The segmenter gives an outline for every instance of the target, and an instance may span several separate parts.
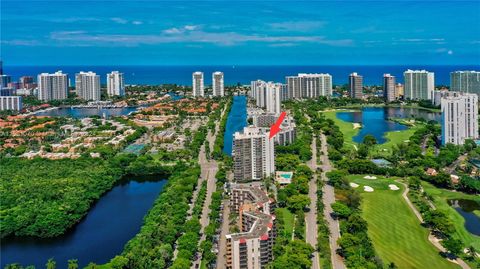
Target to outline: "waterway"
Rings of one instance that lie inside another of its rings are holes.
[[[427,120],[441,121],[441,117],[440,113],[430,112],[430,111],[413,108],[380,107],[365,107],[358,111],[340,112],[336,113],[337,118],[347,122],[360,123],[362,127],[357,135],[353,137],[353,142],[361,143],[364,137],[369,134],[374,136],[379,144],[386,143],[385,132],[400,131],[408,129],[407,126],[387,120],[390,118],[423,118]]]
[[[94,116],[104,116],[108,118],[112,116],[125,116],[131,113],[136,111],[140,108],[146,106],[139,106],[137,107],[133,107],[111,108],[76,108],[64,107],[56,109],[51,109],[35,113],[35,115],[40,116],[68,117],[79,118]],[[168,93],[174,101],[178,100],[183,98],[185,96],[173,93]]]
[[[231,109],[227,119],[224,136],[224,145],[223,152],[231,156],[232,155],[233,137],[234,133],[238,131],[242,131],[245,126],[247,126],[247,97],[243,95],[233,96],[233,101]]]
[[[4,238],[1,242],[0,258],[1,269],[11,263],[19,263],[23,265],[33,265],[37,268],[44,268],[48,258],[54,258],[59,269],[67,268],[68,259],[77,259],[81,268],[92,262],[99,264],[103,264],[122,252],[125,244],[139,232],[143,222],[143,218],[151,207],[167,181],[157,177],[142,178],[127,178],[123,180],[103,196],[89,211],[85,218],[66,233],[58,237],[45,239],[36,238],[14,237]]]
[[[448,200],[448,202],[465,220],[465,225],[466,230],[475,235],[480,236],[480,217],[473,212],[476,210],[480,210],[480,202],[472,200],[464,199],[455,200],[451,199],[453,200]]]

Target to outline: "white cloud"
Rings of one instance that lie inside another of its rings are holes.
[[[316,29],[321,28],[327,23],[323,21],[286,21],[284,22],[280,22],[272,23],[268,24],[274,29],[286,31],[307,31]]]
[[[82,31],[64,32],[52,32],[50,36],[51,39],[58,42],[65,42],[60,45],[70,45],[74,44],[81,45],[110,45],[113,43],[118,46],[130,46],[142,44],[180,43],[208,43],[226,46],[232,46],[241,43],[249,42],[270,43],[311,43],[322,44],[332,46],[351,46],[354,42],[349,39],[328,39],[322,36],[306,36],[302,35],[292,36],[277,36],[244,34],[233,32],[207,32],[199,30],[195,31],[188,31],[184,28],[171,28],[163,31],[163,34],[157,35],[136,35],[114,34],[101,34],[87,33]]]
[[[190,31],[196,30],[198,27],[197,25],[187,25],[183,27],[185,28],[183,29]]]
[[[453,53],[453,51],[452,50],[448,50],[447,54],[450,55],[454,54]]]
[[[115,18],[110,18],[110,20],[116,23],[121,24],[127,24],[128,22],[128,20],[122,18],[114,17]]]
[[[132,24],[136,25],[140,25],[144,23],[141,21],[132,21]]]

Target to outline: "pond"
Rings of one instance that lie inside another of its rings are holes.
[[[419,117],[428,120],[435,120],[440,121],[442,116],[437,113],[419,109],[411,108],[381,107],[365,107],[358,111],[340,112],[336,113],[337,118],[347,122],[360,123],[362,127],[359,131],[357,135],[353,137],[353,141],[359,143],[363,142],[364,137],[369,134],[374,136],[379,144],[386,143],[385,132],[400,131],[408,129],[407,126],[387,120],[390,118],[412,118]]]
[[[448,201],[449,205],[453,207],[465,220],[465,226],[466,230],[475,235],[480,235],[480,217],[474,213],[475,210],[480,211],[480,202],[472,200],[464,199],[452,199]]]
[[[104,195],[89,211],[85,218],[63,235],[53,238],[44,239],[38,238],[12,237],[1,239],[1,269],[11,263],[19,263],[23,265],[33,265],[37,268],[44,268],[48,258],[55,258],[58,269],[67,268],[68,259],[77,259],[81,268],[85,267],[89,262],[103,264],[122,252],[125,244],[139,232],[143,222],[143,218],[151,207],[167,182],[162,176],[154,177],[128,178],[124,179],[111,190]]]
[[[232,155],[233,136],[236,131],[242,131],[245,126],[247,126],[247,97],[243,95],[233,96],[233,103],[229,114],[227,120],[224,136],[224,145],[223,152],[229,155]]]

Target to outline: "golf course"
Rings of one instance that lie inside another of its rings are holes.
[[[386,178],[378,176],[368,179],[365,178],[366,175],[352,175],[347,177],[353,187],[354,187],[360,192],[363,199],[361,207],[363,216],[368,224],[368,232],[371,239],[378,254],[386,266],[392,262],[399,268],[461,268],[457,265],[452,263],[441,257],[437,249],[429,242],[428,237],[429,231],[420,225],[420,221],[416,217],[402,196],[405,189],[403,185],[395,181],[394,178]]]

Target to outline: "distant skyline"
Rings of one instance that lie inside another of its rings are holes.
[[[140,2],[116,1],[27,1],[1,0],[1,46],[0,55],[5,66],[22,65],[90,65],[94,66],[129,65],[362,65],[480,65],[480,1],[379,1],[375,2],[353,1],[320,1],[316,2],[298,1],[245,1],[233,3],[229,1],[144,1]]]

